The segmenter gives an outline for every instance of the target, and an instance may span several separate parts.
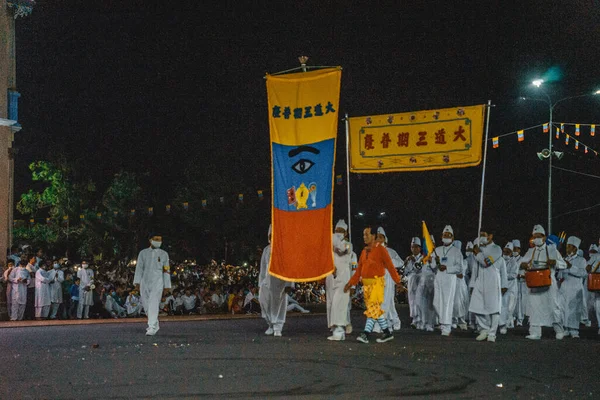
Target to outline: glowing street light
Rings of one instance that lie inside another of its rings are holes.
[[[537,79],[532,82],[533,85],[539,88],[544,82],[544,80],[542,79]]]

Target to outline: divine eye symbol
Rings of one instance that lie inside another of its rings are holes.
[[[301,159],[291,166],[292,169],[299,174],[303,174],[309,171],[315,164],[315,163],[309,160],[305,159]]]

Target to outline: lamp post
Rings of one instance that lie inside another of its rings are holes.
[[[523,100],[541,101],[547,104],[549,108],[549,121],[548,125],[549,129],[548,148],[537,154],[540,159],[547,158],[548,160],[548,196],[547,225],[548,235],[552,234],[552,164],[553,156],[560,160],[563,156],[563,152],[557,152],[553,151],[553,143],[552,139],[553,133],[552,121],[554,108],[560,103],[566,100],[600,94],[600,90],[597,91],[591,94],[584,94],[562,98],[554,102],[552,100],[549,94],[540,88],[545,81],[542,79],[535,79],[532,83],[546,98],[530,98],[522,97]]]

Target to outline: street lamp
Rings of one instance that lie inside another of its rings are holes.
[[[549,131],[548,148],[537,153],[539,160],[548,159],[548,165],[549,169],[548,176],[548,219],[547,224],[548,234],[552,234],[552,161],[554,157],[560,160],[563,156],[562,152],[553,151],[553,140],[552,142],[553,132],[552,121],[554,108],[560,103],[566,100],[600,94],[600,90],[598,90],[592,94],[584,94],[566,97],[553,102],[549,94],[542,89],[540,89],[544,82],[544,79],[537,79],[532,81],[532,85],[539,89],[546,98],[531,98],[521,97],[522,100],[540,101],[546,103],[549,108]]]

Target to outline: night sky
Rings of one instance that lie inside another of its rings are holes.
[[[340,115],[362,116],[481,104],[493,100],[489,137],[547,122],[549,108],[543,103],[518,101],[519,96],[535,95],[529,83],[538,76],[555,79],[546,89],[554,99],[600,90],[597,56],[600,52],[600,1],[508,1],[445,2],[377,2],[359,4],[345,1],[241,2],[165,1],[38,1],[31,16],[17,20],[17,80],[20,93],[19,119],[24,129],[15,136],[17,197],[30,186],[29,162],[65,155],[102,187],[121,169],[147,174],[155,202],[169,202],[185,168],[207,169],[211,164],[223,180],[240,179],[246,191],[270,188],[269,136],[264,75],[298,66],[297,56],[309,55],[309,65],[339,65],[343,67]],[[353,212],[365,212],[365,219],[354,219],[355,246],[359,244],[360,229],[366,222],[385,226],[392,246],[407,254],[410,237],[419,233],[422,218],[438,238],[445,224],[453,224],[457,239],[471,240],[476,236],[481,167],[442,171],[351,176]],[[515,237],[525,241],[535,223],[546,225],[547,162],[538,161],[536,153],[548,145],[541,128],[526,132],[525,143],[517,143],[516,135],[501,139],[499,149],[489,149],[483,228],[496,233],[500,245]],[[599,203],[599,180],[555,170],[554,212],[555,216]],[[600,236],[600,207],[555,218],[554,230],[582,236],[585,249]],[[600,96],[569,100],[556,107],[554,121],[600,124]],[[555,165],[600,176],[600,159],[565,146],[562,138],[554,143],[566,155]],[[336,174],[344,174],[344,186],[335,186],[335,218],[346,216],[344,125],[340,121]],[[581,141],[600,151],[600,135],[591,138],[584,128]],[[266,233],[269,220],[255,228]],[[385,220],[374,217],[385,210]]]

